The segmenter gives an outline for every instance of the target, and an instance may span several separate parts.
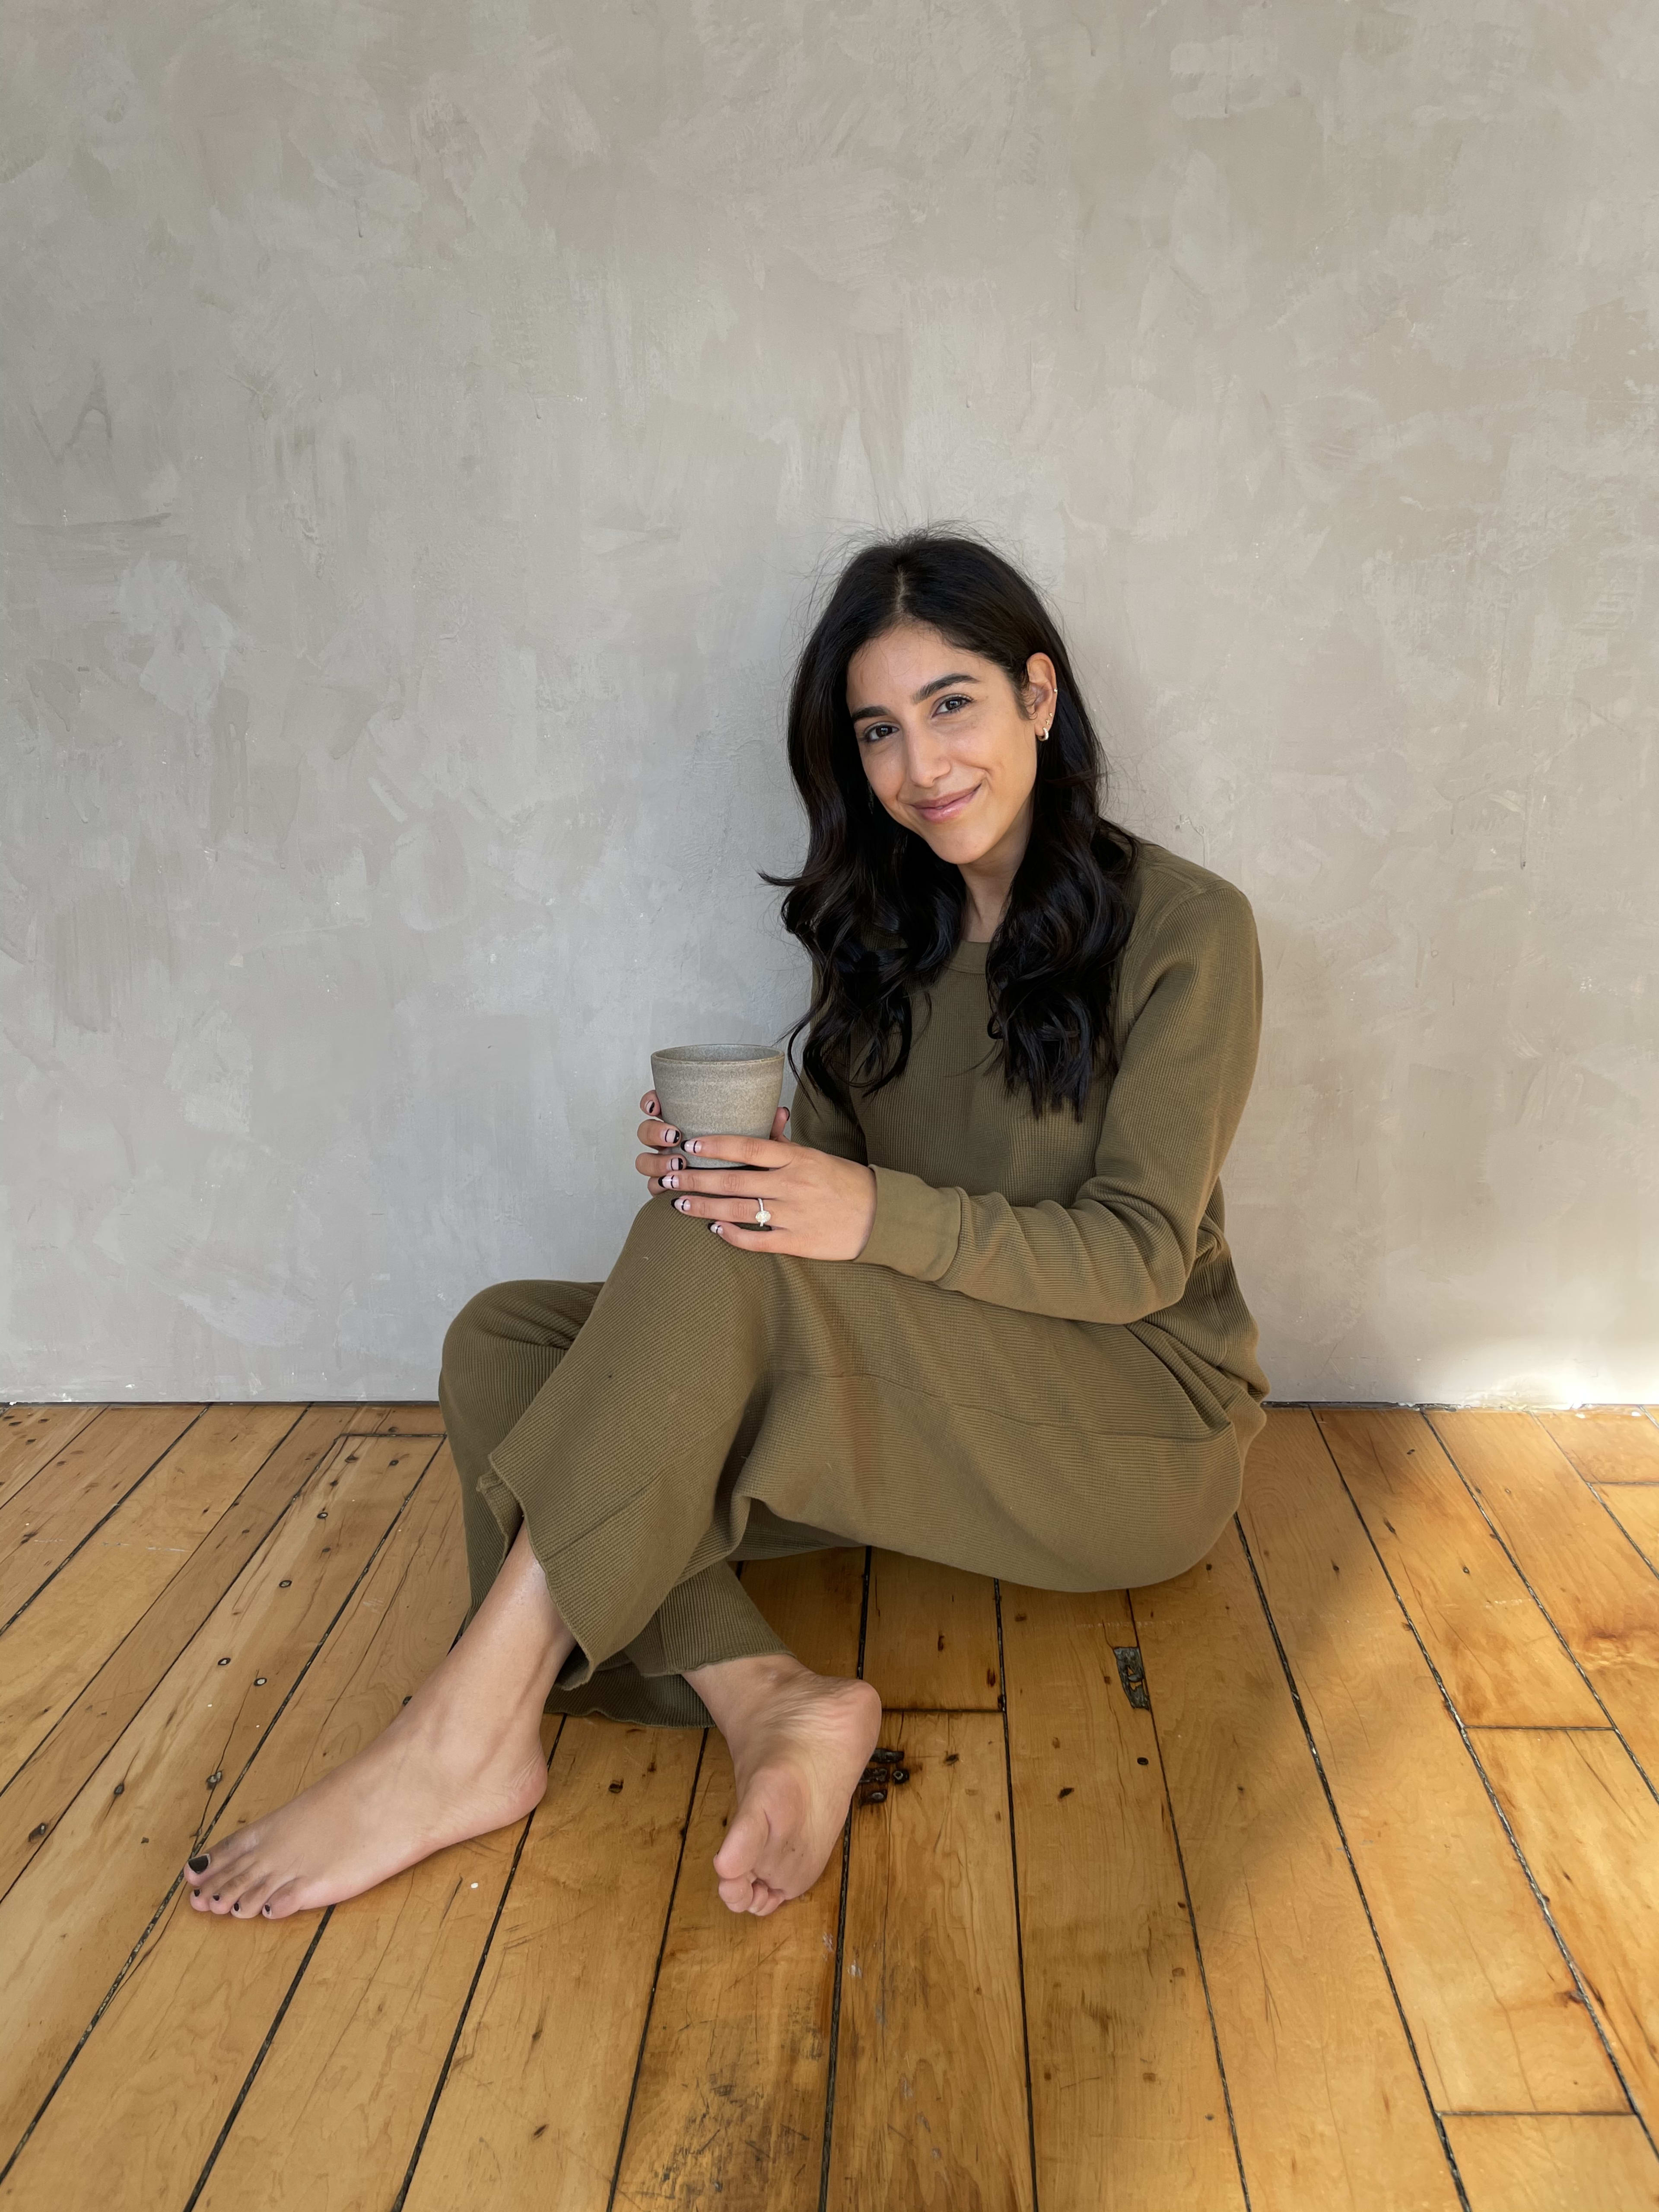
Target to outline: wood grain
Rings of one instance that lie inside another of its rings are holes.
[[[763,1919],[732,1913],[720,1899],[711,1864],[735,1805],[731,1759],[722,1741],[709,1733],[639,2071],[617,2200],[623,2206],[718,2202],[731,2211],[816,2203],[821,2169],[842,1857],[840,1843],[812,1891]],[[744,1565],[743,1584],[796,1656],[818,1673],[849,1676],[856,1672],[865,1553],[854,1547]]]
[[[828,2204],[843,2212],[902,2205],[908,2212],[969,2204],[993,2212],[1032,2204],[1003,1729],[997,1715],[911,1711],[890,1716],[882,1740],[902,1751],[908,1782],[890,1787],[885,1802],[854,1811]]]
[[[100,1415],[104,1408],[97,1405],[14,1405],[0,1407],[0,1507],[4,1505],[73,1439]]]
[[[1659,2162],[1634,2115],[1528,2116],[1497,2113],[1449,2117],[1445,2124],[1473,2212],[1659,2212]]]
[[[1596,1494],[1650,1565],[1659,1571],[1659,1485],[1626,1485],[1598,1486]]]
[[[866,1550],[860,1547],[836,1548],[780,1559],[746,1561],[741,1567],[742,1587],[800,1662],[819,1674],[850,1678],[857,1674]]]
[[[865,1674],[891,1709],[998,1710],[1000,1690],[994,1585],[990,1577],[878,1548],[872,1552],[870,1603],[865,1644]]]
[[[436,1447],[429,1440],[362,1439],[345,1442],[325,1462],[104,1759],[0,1905],[0,1954],[9,1960],[0,2003],[0,2154],[9,2152],[179,1880],[182,1862],[211,1826],[287,1695],[314,1655]]]
[[[1285,1408],[1255,1442],[1241,1519],[1437,2108],[1550,2112],[1623,2111],[1626,2102],[1511,1845],[1309,1413]]]
[[[1427,1416],[1594,1686],[1610,1717],[1650,1776],[1659,1781],[1659,1580],[1533,1415],[1500,1411],[1464,1412],[1436,1408]]]
[[[46,1740],[0,1796],[0,1895],[3,1895],[51,1832],[68,1805],[298,1494],[339,1442],[341,1418],[351,1409],[310,1408],[79,1694]],[[71,1668],[72,1680],[84,1680],[85,1668]]]
[[[1562,1412],[1541,1411],[1534,1418],[1585,1480],[1594,1483],[1659,1483],[1659,1430],[1641,1407],[1606,1406]]]
[[[1659,1807],[1622,1745],[1609,1732],[1570,1732],[1483,1731],[1474,1738],[1479,1755],[1571,1954],[1628,2085],[1650,2129],[1659,2128]]]
[[[658,1978],[616,2200],[620,2206],[719,2203],[732,2212],[765,2212],[774,2205],[816,2205],[821,2172],[842,1853],[840,1841],[813,1890],[764,1918],[732,1912],[720,1899],[711,1863],[736,1804],[731,1762],[722,1741],[710,1730]]]
[[[538,2212],[594,2212],[607,2202],[704,1732],[567,1719],[554,1754],[548,1794],[537,1813],[406,2199],[406,2212],[448,2212],[461,2204],[535,2205]]]
[[[216,2166],[212,2192],[221,2204],[318,2206],[358,2202],[374,2177],[388,2202],[400,2182],[498,1899],[520,1822],[493,1837],[494,1889],[455,1893],[464,1865],[473,1880],[489,1849],[448,1850],[336,1910],[231,2137],[230,2166]],[[319,1929],[317,1911],[247,1928],[194,1911],[181,1885],[97,2023],[0,2194],[0,2205],[55,2205],[73,2200],[76,2175],[100,2172],[104,2212],[138,2212],[187,2200]],[[216,1838],[276,1809],[373,1740],[445,1653],[468,1600],[458,1486],[450,1466],[431,1466],[347,1610],[269,1731],[213,1832]],[[396,1971],[375,1974],[394,1942]]]
[[[386,1407],[376,1423],[374,1432],[384,1435],[442,1437],[445,1433],[441,1414],[436,1402],[397,1404]]]
[[[72,1556],[14,1622],[0,1644],[0,1785],[9,1781],[114,1649],[207,1536],[304,1412],[296,1406],[210,1407]]]
[[[1453,1703],[1468,1725],[1600,1726],[1606,1721],[1589,1689],[1420,1413],[1412,1408],[1319,1408],[1315,1418],[1352,1497]]]
[[[121,1502],[203,1412],[200,1405],[113,1407],[68,1443],[52,1459],[49,1481],[28,1484],[0,1509],[0,1626],[7,1625],[96,1526]]]
[[[1135,1645],[1135,1633],[1123,1593],[1061,1594],[1002,1584],[1003,1632],[1039,2198],[1044,2212],[1243,2212],[1243,2194],[1150,1711],[1133,1707],[1120,1680],[1115,1650]]]
[[[1133,1593],[1132,1601],[1254,2212],[1455,2212],[1456,2191],[1339,1834],[1331,1821],[1236,1529],[1231,1526],[1206,1561],[1176,1580]]]

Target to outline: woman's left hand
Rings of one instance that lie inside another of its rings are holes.
[[[681,1212],[708,1221],[712,1233],[744,1250],[837,1260],[855,1260],[868,1239],[875,1212],[876,1180],[869,1166],[811,1147],[766,1139],[719,1133],[684,1141],[675,1149],[689,1164],[660,1177],[662,1188]],[[697,1151],[753,1164],[743,1168],[696,1169]],[[756,1209],[763,1199],[771,1225],[755,1227]]]

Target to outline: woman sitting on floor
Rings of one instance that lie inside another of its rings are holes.
[[[713,1867],[730,1907],[762,1915],[809,1890],[826,1865],[881,1725],[877,1686],[815,1674],[790,1655],[744,1592],[733,1561],[866,1543],[1052,1589],[1119,1589],[1176,1576],[1206,1553],[1233,1510],[1268,1387],[1229,1254],[1219,1173],[1251,1088],[1261,1023],[1261,968],[1250,903],[1231,883],[1103,817],[1099,745],[1054,622],[1018,570],[975,541],[927,531],[864,549],[848,563],[799,659],[789,708],[787,759],[810,818],[810,847],[781,917],[813,959],[813,993],[790,1135],[703,1139],[742,1168],[706,1170],[646,1093],[636,1164],[649,1193],[605,1281],[509,1280],[472,1297],[447,1332],[439,1396],[461,1484],[472,1597],[464,1633],[380,1737],[315,1785],[188,1862],[196,1909],[273,1919],[353,1896],[437,1850],[523,1818],[544,1795],[544,1711],[720,1729],[733,1759],[738,1805]]]

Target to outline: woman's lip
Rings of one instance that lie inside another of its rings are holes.
[[[916,811],[933,818],[948,818],[971,798],[980,787],[975,786],[969,791],[954,795],[950,801],[936,804],[918,804]]]

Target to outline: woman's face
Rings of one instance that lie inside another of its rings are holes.
[[[923,836],[939,858],[962,867],[991,857],[1006,840],[1017,839],[1022,852],[1030,825],[1029,803],[1036,776],[1037,733],[1048,728],[1057,698],[1055,670],[1048,654],[1034,654],[1027,665],[1028,693],[1023,703],[1000,665],[946,641],[935,629],[905,622],[870,641],[851,658],[847,675],[847,700],[867,780],[876,797],[895,819]],[[941,800],[957,801],[945,813],[927,810]]]

